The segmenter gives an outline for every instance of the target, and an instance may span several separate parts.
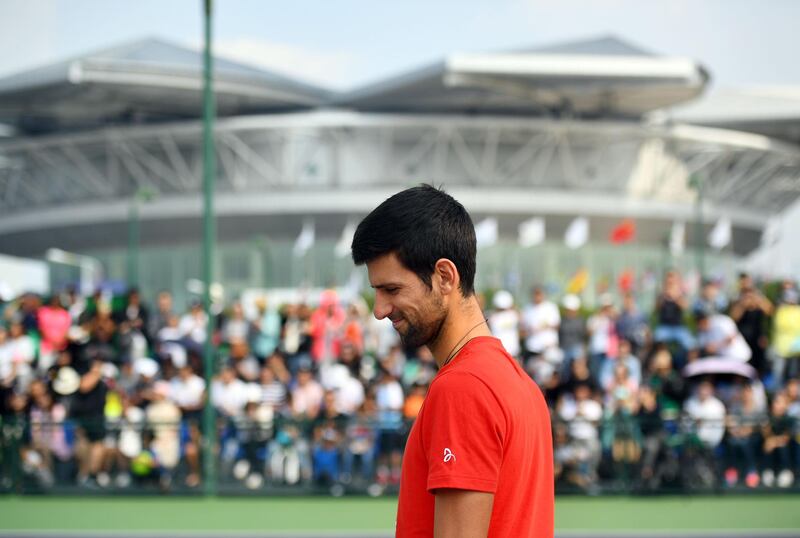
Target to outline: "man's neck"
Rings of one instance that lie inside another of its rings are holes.
[[[471,339],[478,336],[491,336],[491,332],[485,321],[485,319],[475,296],[471,296],[455,306],[447,315],[438,338],[428,346],[435,359],[438,366],[442,367],[445,362]]]

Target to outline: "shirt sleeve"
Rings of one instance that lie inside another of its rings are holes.
[[[493,393],[478,378],[468,373],[452,372],[443,376],[433,384],[425,403],[425,415],[421,425],[422,445],[427,457],[428,467],[427,490],[432,493],[437,489],[446,488],[460,489],[494,493],[496,489],[503,456],[503,449],[506,432],[506,420],[502,408]]]

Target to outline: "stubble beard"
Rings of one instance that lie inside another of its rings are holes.
[[[401,341],[406,348],[417,348],[423,346],[428,346],[437,340],[440,334],[446,318],[446,311],[443,306],[440,298],[434,296],[429,305],[421,313],[421,318],[425,318],[414,322],[406,318],[408,328],[406,332],[402,333],[398,331]]]

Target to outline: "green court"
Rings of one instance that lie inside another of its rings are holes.
[[[178,497],[30,497],[0,496],[0,533],[46,531],[71,535],[168,532],[178,534],[228,533],[243,534],[286,532],[291,533],[312,532],[321,536],[330,535],[347,536],[349,531],[355,535],[367,532],[391,533],[397,499],[303,497],[299,498],[253,497],[204,498]],[[621,535],[634,532],[679,535],[695,531],[728,533],[733,536],[744,536],[749,531],[797,531],[800,535],[800,495],[760,496],[613,498],[559,497],[556,504],[556,528],[559,533],[589,535],[619,531]]]

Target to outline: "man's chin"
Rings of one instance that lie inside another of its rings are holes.
[[[410,328],[403,332],[397,331],[400,337],[402,343],[405,348],[415,348],[423,346],[427,344],[428,340],[420,332],[413,329],[414,328]]]

